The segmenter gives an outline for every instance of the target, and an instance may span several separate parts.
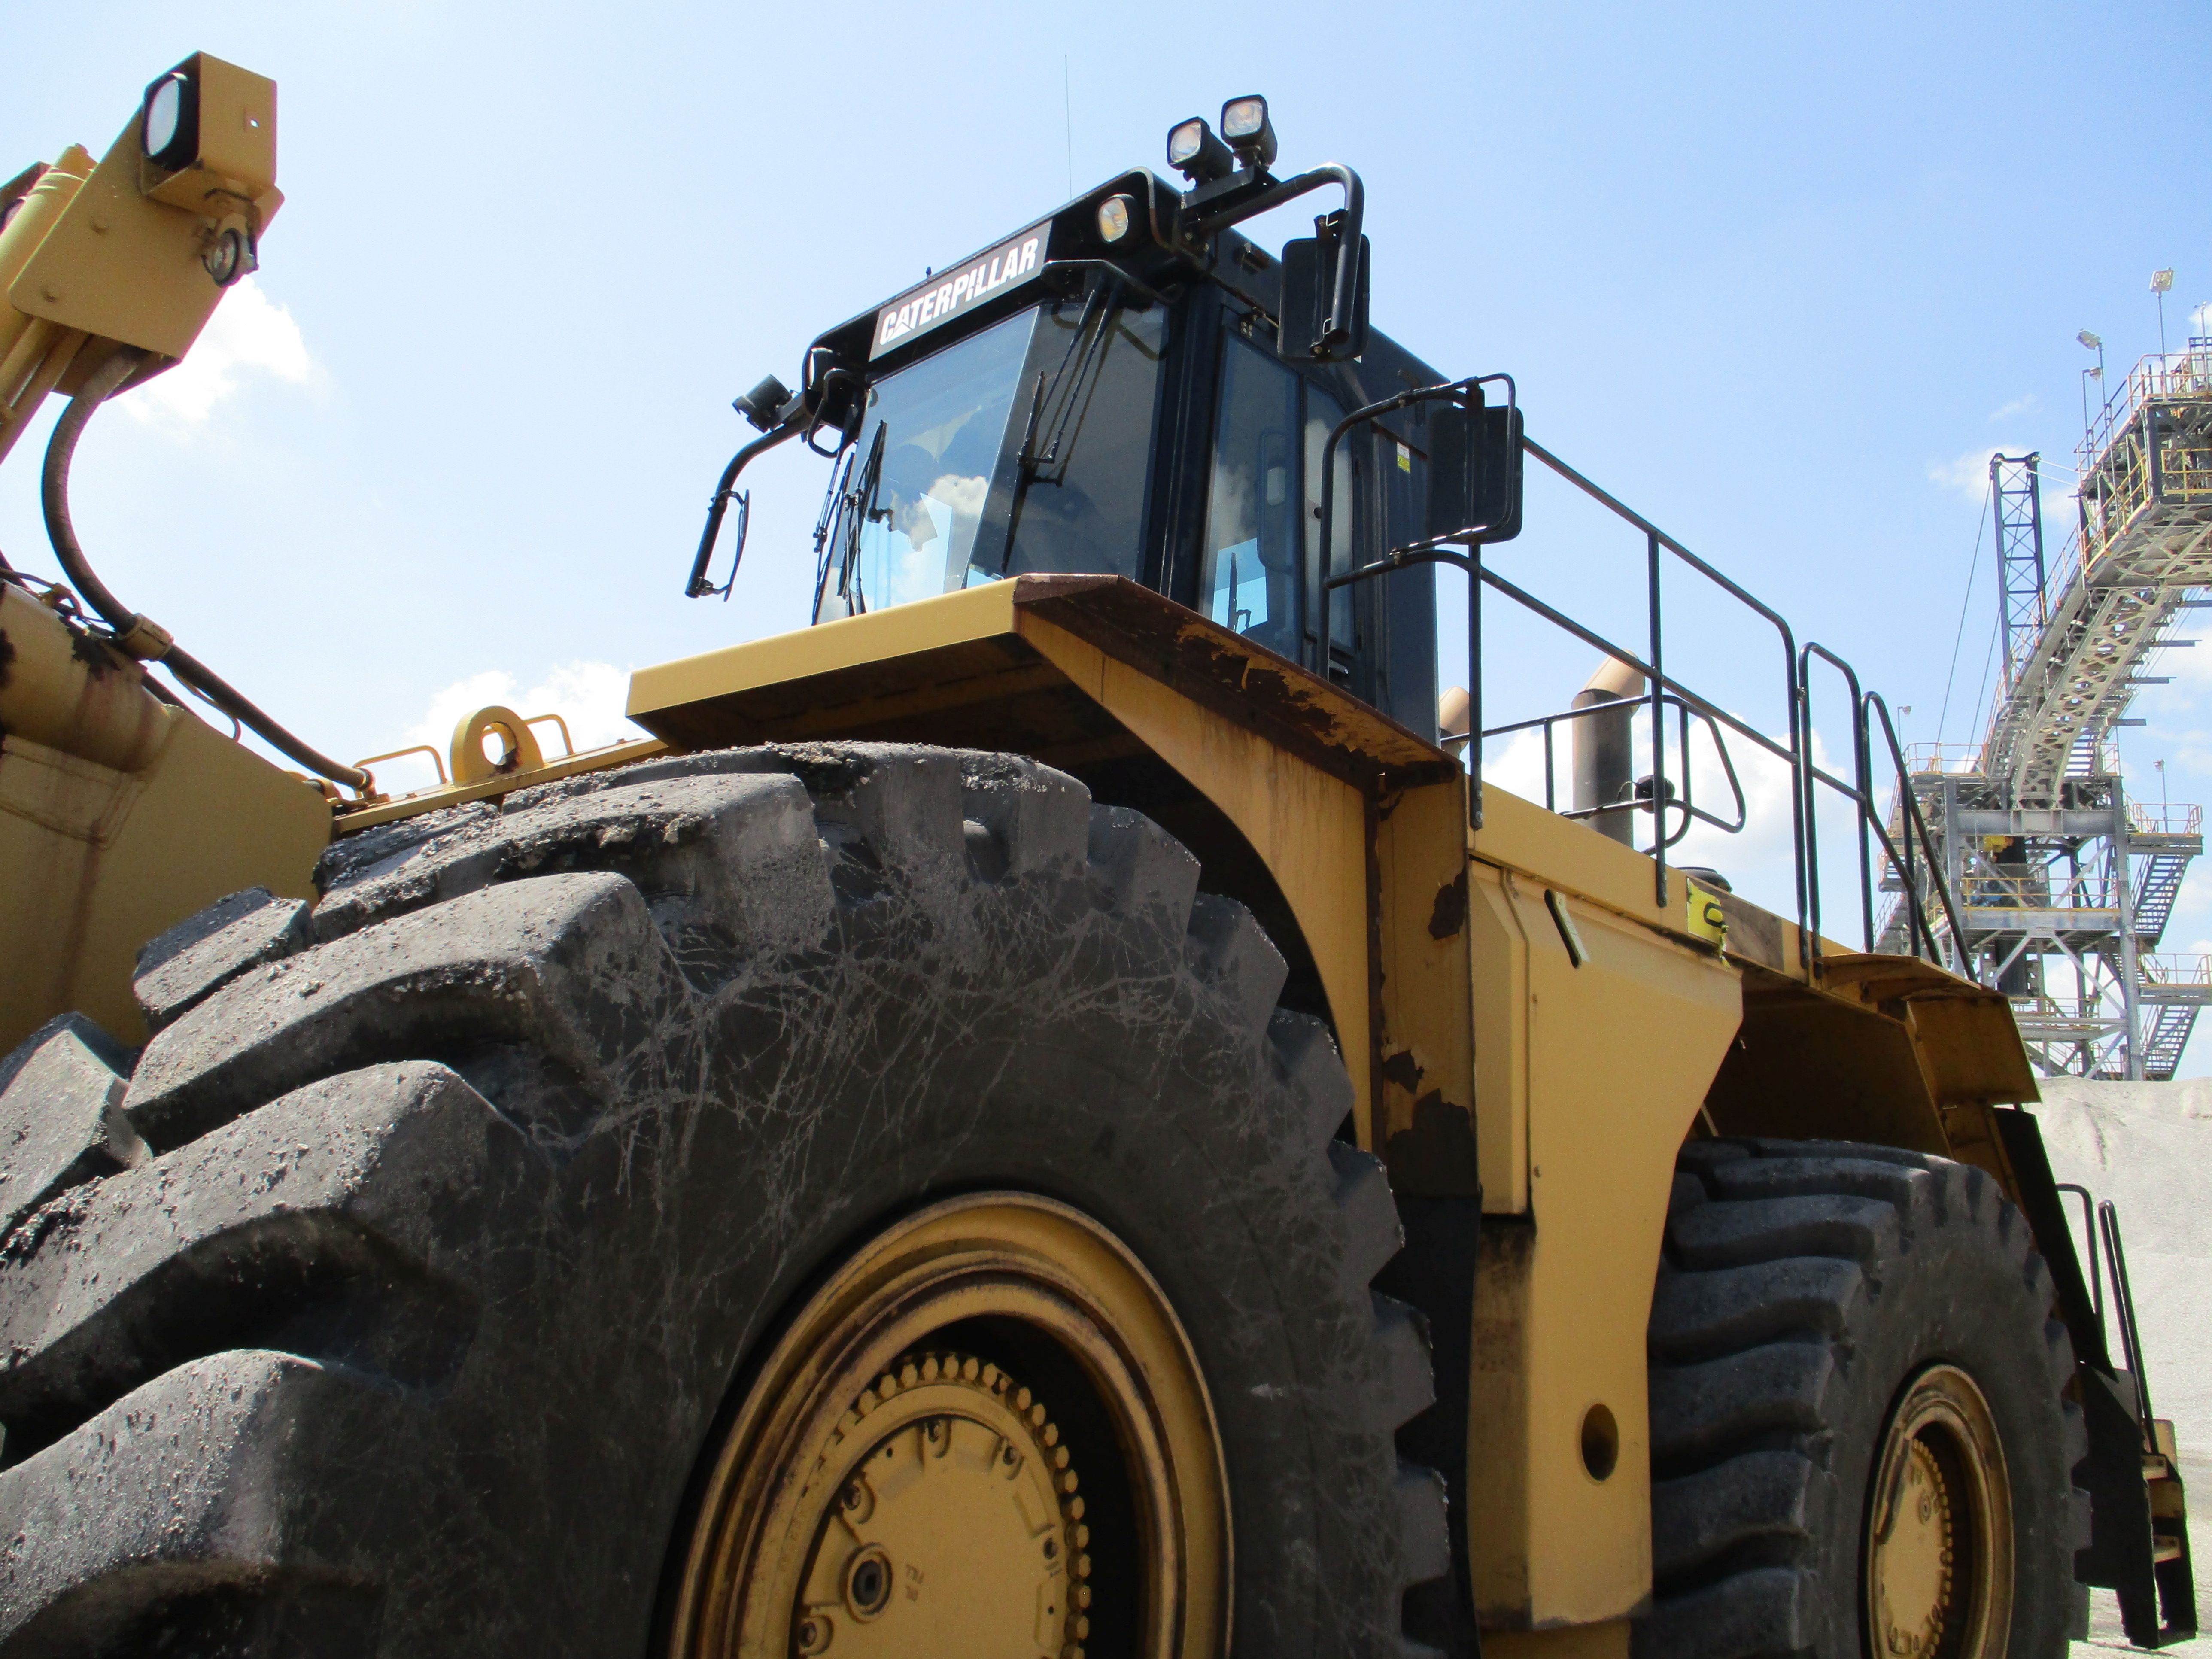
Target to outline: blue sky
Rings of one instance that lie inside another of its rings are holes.
[[[2175,268],[2168,331],[2212,295],[2212,203],[2187,184],[2207,147],[2212,18],[2201,5],[1213,7],[1132,15],[1123,7],[210,5],[52,9],[15,20],[0,151],[6,171],[74,141],[104,148],[154,73],[204,48],[278,79],[283,209],[255,286],[228,299],[197,362],[94,425],[78,464],[79,523],[110,585],[307,736],[349,757],[438,735],[460,709],[495,697],[564,709],[604,736],[629,667],[801,624],[820,462],[783,453],[758,467],[747,570],[729,605],[684,601],[678,591],[712,477],[744,432],[727,400],[770,370],[790,380],[806,339],[1118,169],[1158,161],[1167,126],[1249,90],[1269,94],[1288,167],[1340,159],[1366,177],[1376,323],[1449,372],[1516,374],[1532,432],[1849,656],[1929,740],[1959,647],[1946,739],[1970,738],[1995,603],[1986,568],[1960,629],[1990,447],[2033,448],[2068,463],[2080,425],[2078,329],[2102,333],[2115,370],[2157,344],[2149,271]],[[1552,490],[1536,489],[1512,574],[1626,629],[1640,607],[1639,550]],[[2141,793],[2163,757],[2172,799],[2212,799],[2212,649],[2172,653],[2123,746]],[[1771,715],[1778,653],[1683,592],[1674,661],[1730,706]],[[1590,665],[1521,630],[1492,641],[1497,716],[1558,706]],[[44,572],[33,438],[0,475],[0,549]],[[2188,890],[2167,945],[2212,950],[2212,876]]]

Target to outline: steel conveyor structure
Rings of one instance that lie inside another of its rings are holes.
[[[2202,1005],[2212,1000],[2212,960],[2161,952],[2162,937],[2189,862],[2203,850],[2201,808],[2130,800],[2112,740],[2138,687],[2165,682],[2145,672],[2156,652],[2197,644],[2176,634],[2212,588],[2212,339],[2191,338],[2186,350],[2143,358],[2082,439],[2078,522],[2054,571],[2045,569],[2036,455],[1991,458],[2004,671],[1980,745],[1915,750],[1911,781],[1930,830],[1929,856],[1956,898],[1956,935],[1945,918],[1943,949],[1960,969],[2007,991],[2032,1055],[2046,1073],[2159,1079],[2171,1078]],[[1885,921],[1881,949],[1909,949],[1902,905]],[[1901,893],[1905,883],[1893,867],[1884,886]]]

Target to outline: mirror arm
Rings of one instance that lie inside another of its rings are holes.
[[[1363,250],[1364,186],[1356,173],[1346,168],[1340,169],[1345,193],[1344,220],[1339,229],[1330,314],[1322,339],[1315,343],[1317,356],[1324,347],[1330,352],[1352,337],[1358,289],[1358,270]]]
[[[1334,182],[1345,191],[1345,210],[1355,234],[1364,216],[1364,185],[1357,172],[1340,164],[1327,163],[1291,178],[1269,184],[1258,191],[1212,214],[1200,214],[1188,228],[1201,238],[1261,215],[1291,200]]]
[[[1199,216],[1191,228],[1202,237],[1261,215],[1332,182],[1342,187],[1344,205],[1332,280],[1330,311],[1322,338],[1315,343],[1319,356],[1350,337],[1357,297],[1358,271],[1364,221],[1364,183],[1354,170],[1340,164],[1328,163],[1266,187],[1213,215]]]
[[[803,416],[794,417],[738,450],[724,469],[710,501],[708,517],[684,590],[686,598],[705,597],[727,591],[727,584],[719,587],[708,581],[708,571],[737,478],[745,465],[756,456],[797,435],[806,423]],[[733,583],[737,569],[734,562],[730,579]],[[738,557],[742,558],[743,544],[740,538]]]

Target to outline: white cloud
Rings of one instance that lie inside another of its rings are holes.
[[[1485,754],[1481,770],[1484,779],[1540,805],[1545,802],[1543,737],[1541,728],[1533,728],[1512,734],[1501,754]],[[1563,731],[1557,739],[1555,784],[1560,798],[1557,804],[1563,808],[1571,804],[1572,776],[1569,733]]]
[[[523,689],[514,673],[489,669],[446,686],[431,698],[423,714],[392,747],[426,744],[450,763],[449,749],[457,725],[477,709],[493,704],[504,705],[527,720],[543,714],[559,714],[578,751],[642,735],[623,715],[629,682],[628,672],[605,662],[579,661],[551,667],[536,684]],[[375,766],[380,788],[392,793],[424,787],[436,781],[428,757],[415,756]],[[549,758],[558,758],[562,748],[560,727],[548,721],[532,729]]]
[[[1992,422],[2034,411],[2039,406],[2039,400],[2036,394],[2031,392],[2008,402],[1990,415],[1989,419]]]
[[[1954,490],[1978,503],[1985,498],[1989,486],[1989,468],[1990,458],[2000,452],[2000,447],[1991,446],[1972,449],[1948,462],[1930,462],[1926,473],[1931,482]]]
[[[203,424],[214,407],[236,392],[240,374],[259,373],[296,385],[308,383],[316,370],[297,325],[287,308],[270,301],[252,276],[242,278],[224,295],[197,343],[181,362],[118,400],[120,406],[144,422],[190,430]]]

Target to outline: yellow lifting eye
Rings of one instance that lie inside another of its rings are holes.
[[[493,704],[476,710],[457,724],[450,748],[451,775],[455,784],[466,785],[514,773],[538,769],[544,764],[542,750],[523,719],[512,709]]]

